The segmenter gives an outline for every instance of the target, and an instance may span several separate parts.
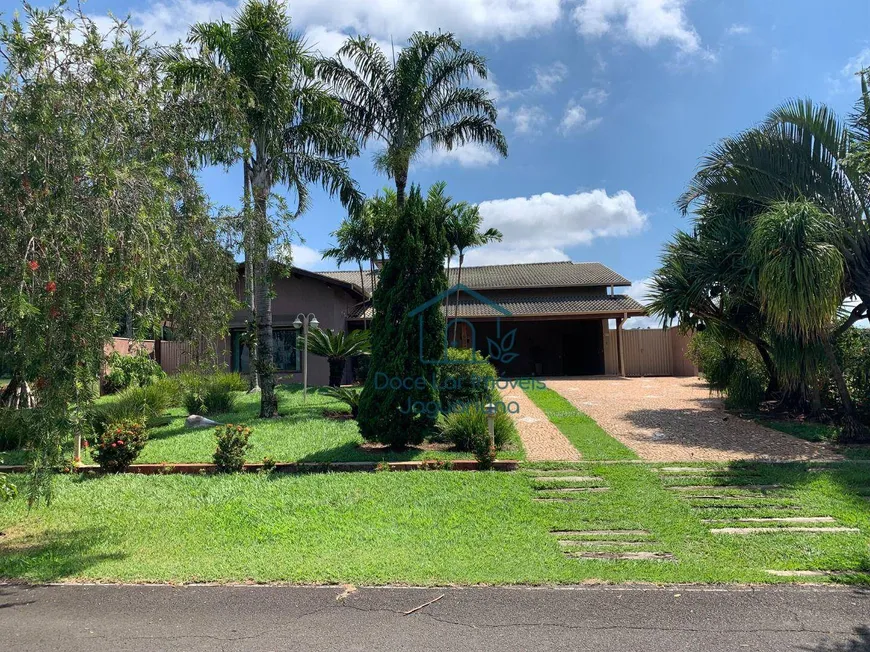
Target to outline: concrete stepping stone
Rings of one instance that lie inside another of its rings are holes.
[[[568,547],[573,546],[603,547],[606,546],[647,546],[651,543],[649,540],[643,541],[612,541],[590,540],[566,540],[562,539],[557,542],[560,546]]]
[[[661,467],[654,469],[656,472],[665,473],[708,473],[716,471],[716,469],[712,469],[705,467]]]
[[[770,484],[768,485],[677,485],[668,487],[674,491],[687,491],[720,490],[736,490],[759,491],[764,491],[783,488],[781,484]]]
[[[538,498],[532,498],[533,502],[558,503],[575,503],[580,502],[575,498],[571,498],[567,497],[563,498],[551,497],[540,497]]]
[[[708,523],[725,523],[730,522],[753,523],[831,523],[836,522],[835,518],[828,516],[822,516],[820,517],[749,517],[730,519],[705,519],[701,522]]]
[[[564,493],[576,493],[605,492],[610,489],[607,487],[547,487],[535,489],[539,492]]]
[[[828,577],[835,576],[854,575],[855,571],[833,571],[811,570],[765,570],[765,572],[771,575],[782,577]]]
[[[576,536],[625,536],[629,535],[634,536],[647,536],[652,535],[650,531],[642,529],[606,529],[602,530],[554,530],[550,533],[559,537]]]
[[[592,552],[570,551],[565,553],[568,556],[575,559],[588,560],[647,560],[651,561],[662,560],[675,560],[674,555],[670,553],[642,551],[622,552]]]
[[[766,533],[792,533],[796,532],[809,533],[856,533],[860,532],[860,528],[840,527],[797,527],[730,527],[709,529],[710,533],[717,534],[743,534]]]
[[[593,476],[578,476],[541,476],[532,478],[533,481],[538,482],[551,482],[555,481],[574,482],[585,482],[602,481],[602,478]]]
[[[735,504],[723,504],[711,504],[707,505],[701,504],[690,505],[694,509],[715,509],[766,510],[798,510],[802,508],[799,505],[791,504],[786,505],[778,504],[763,504],[757,505]]]

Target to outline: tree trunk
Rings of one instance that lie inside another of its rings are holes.
[[[277,403],[275,391],[272,315],[271,282],[269,252],[269,233],[267,211],[267,203],[269,192],[267,180],[268,172],[260,169],[253,175],[253,187],[255,218],[257,222],[255,248],[257,255],[254,263],[255,271],[255,301],[258,319],[257,330],[257,369],[261,391],[260,418],[273,418],[277,412]]]
[[[339,387],[343,378],[346,364],[346,359],[337,359],[331,358],[328,359],[329,369],[329,386],[334,387]]]
[[[826,335],[821,338],[831,377],[837,389],[838,394],[843,407],[843,425],[840,437],[841,441],[862,441],[867,438],[867,429],[860,423],[843,374],[829,337]]]
[[[365,330],[367,327],[365,312],[365,304],[366,298],[365,291],[364,276],[362,260],[361,257],[358,261],[361,283],[361,289],[363,296],[363,329]]]
[[[765,398],[769,400],[780,391],[781,387],[778,378],[778,373],[775,365],[767,349],[758,341],[753,342],[763,362],[769,377],[768,384],[765,394]]]
[[[251,187],[251,169],[249,163],[246,159],[243,163],[244,179],[244,205],[245,213],[243,227],[244,253],[245,257],[244,264],[244,290],[251,316],[251,323],[254,327],[248,329],[249,367],[249,393],[260,392],[259,375],[257,367],[257,356],[258,352],[257,339],[257,309],[255,299],[255,280],[253,260],[254,254],[253,248],[255,238],[253,237],[250,211]]]
[[[456,343],[458,334],[458,321],[459,299],[461,290],[457,289],[455,301],[454,316],[454,330],[453,339]],[[461,284],[461,273],[464,260],[464,253],[460,252],[459,255],[459,260],[457,281],[457,285]]]
[[[400,220],[405,203],[405,190],[407,182],[408,171],[406,168],[396,172],[395,176],[396,192],[396,201],[399,217]]]

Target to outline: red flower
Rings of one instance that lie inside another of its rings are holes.
[[[50,293],[54,293],[57,289],[57,285],[55,281],[50,281],[46,283],[45,287],[46,291]]]
[[[116,448],[117,447],[116,443],[112,443],[111,446],[112,448]]]
[[[56,307],[52,307],[49,312],[50,317],[55,318],[59,317],[60,316],[60,312]]]
[[[118,440],[117,444],[121,446],[125,445],[123,444],[125,443],[121,440]]]
[[[119,428],[115,430],[116,434],[119,434],[123,431]]]
[[[34,260],[29,260],[28,265],[29,269],[33,272],[37,271],[39,269],[39,265],[38,261]]]

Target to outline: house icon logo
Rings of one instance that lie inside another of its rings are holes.
[[[420,305],[408,313],[409,318],[417,318],[418,322],[420,360],[424,364],[480,364],[489,361],[507,363],[517,358],[518,354],[512,351],[515,342],[516,332],[515,328],[503,334],[502,321],[503,317],[511,317],[512,313],[502,306],[463,284],[457,284]],[[445,310],[444,304],[447,299],[460,292],[473,299],[483,307],[483,312],[490,321],[495,316],[495,338],[487,337],[487,357],[483,358],[477,355],[481,343],[477,342],[475,325],[470,319],[462,317],[447,320],[444,335],[444,356],[438,360],[428,360],[424,354],[424,343],[423,336],[424,322],[423,317],[426,310]],[[472,352],[471,360],[450,360],[447,356],[447,348],[458,346],[458,342],[451,341],[450,336],[451,329],[455,332],[460,324],[470,335],[470,348]]]

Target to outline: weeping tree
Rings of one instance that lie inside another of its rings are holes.
[[[307,346],[309,351],[315,355],[326,358],[329,365],[329,387],[339,387],[344,376],[347,360],[357,355],[366,355],[370,353],[370,339],[368,331],[356,330],[350,332],[316,329],[309,332]],[[301,346],[306,346],[304,341]]]
[[[169,91],[165,67],[141,34],[117,22],[106,37],[88,17],[59,6],[45,11],[25,5],[22,17],[0,25],[0,56],[5,61],[0,77],[0,243],[0,323],[5,331],[4,354],[17,384],[31,389],[38,408],[33,411],[33,472],[30,484],[31,499],[50,494],[50,468],[59,465],[70,441],[84,429],[83,409],[93,397],[92,390],[104,359],[104,349],[117,327],[118,308],[130,314],[138,333],[158,328],[170,315],[175,328],[191,336],[215,338],[225,330],[234,302],[235,263],[222,246],[219,231],[195,177],[190,157],[197,131],[188,114]]]
[[[169,68],[180,91],[187,97],[191,113],[201,119],[202,136],[198,151],[205,160],[224,165],[242,164],[244,184],[243,240],[249,270],[253,272],[254,317],[256,324],[256,369],[261,388],[261,418],[276,416],[271,300],[273,273],[270,257],[292,258],[291,238],[286,225],[309,206],[308,184],[318,184],[352,210],[358,210],[363,199],[347,169],[346,158],[358,154],[358,148],[345,129],[345,118],[341,104],[315,75],[316,60],[290,28],[285,4],[272,0],[248,0],[230,22],[200,23],[192,27],[187,41],[198,50],[192,58],[177,50],[168,57]],[[295,192],[298,202],[296,211],[290,211],[274,190],[281,185]]]

